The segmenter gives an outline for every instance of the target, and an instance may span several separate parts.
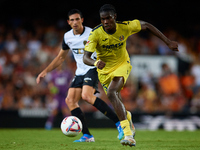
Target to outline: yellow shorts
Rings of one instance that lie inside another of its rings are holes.
[[[130,64],[130,60],[129,62],[126,62],[120,65],[117,69],[112,72],[108,74],[102,74],[98,73],[98,77],[100,81],[101,85],[102,85],[105,92],[107,95],[107,91],[109,86],[111,82],[114,77],[123,77],[124,79],[124,84],[125,84],[129,75],[131,71],[132,67]]]

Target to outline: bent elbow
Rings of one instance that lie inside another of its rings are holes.
[[[61,56],[59,57],[58,58],[60,62],[64,62],[65,59],[66,58]]]
[[[151,25],[150,23],[144,21],[140,21],[141,26],[141,30],[148,30]]]

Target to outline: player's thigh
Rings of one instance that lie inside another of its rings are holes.
[[[123,107],[121,102],[120,102],[121,100],[120,95],[120,91],[122,88],[124,84],[124,78],[122,77],[114,77],[110,83],[108,88],[107,93],[108,98],[112,104],[116,112],[117,112],[116,107],[120,107],[118,108],[121,109]]]
[[[114,92],[118,92],[118,94],[123,87],[124,85],[124,77],[114,77],[110,83],[108,89],[107,93],[109,94]]]
[[[108,92],[110,92],[115,91],[119,93],[120,91],[123,87],[126,82],[129,75],[132,67],[129,62],[126,62],[124,63],[113,72],[112,73],[110,79],[111,77],[111,81],[108,88]]]
[[[85,100],[90,103],[93,104],[94,100],[95,102],[96,97],[94,95],[95,91],[97,91],[98,87],[98,82],[99,82],[98,78],[98,74],[96,70],[96,68],[92,68],[94,69],[90,69],[85,75],[83,80],[82,93],[82,99]]]
[[[96,95],[95,97],[94,94],[96,90],[94,87],[87,85],[83,85],[82,90],[82,99],[93,105],[96,99]]]
[[[111,75],[113,74],[98,74],[98,77],[101,84],[106,94],[107,94],[107,92],[109,85],[111,81]]]
[[[82,90],[82,95],[90,95],[90,96],[94,95],[96,89],[93,87],[89,85],[83,85]]]

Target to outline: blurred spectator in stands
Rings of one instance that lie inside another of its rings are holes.
[[[5,86],[4,93],[2,95],[2,101],[1,105],[2,109],[7,110],[13,110],[17,109],[15,103],[14,95],[13,91],[14,93],[14,88],[12,84],[12,82],[7,82],[7,85]]]
[[[27,45],[29,52],[31,56],[31,57],[35,57],[37,53],[41,47],[42,43],[41,45],[41,41],[39,41],[35,35],[31,35],[31,39],[28,41]]]
[[[43,108],[44,105],[43,104],[41,97],[37,96],[35,96],[34,95],[33,100],[31,107],[35,109]]]
[[[193,91],[195,95],[199,90],[200,88],[200,64],[199,60],[196,60],[192,65],[191,70],[190,74],[191,72],[191,74],[194,78],[194,86]]]
[[[160,97],[162,105],[163,110],[161,111],[166,112],[181,112],[186,111],[187,102],[184,96],[182,95],[180,94],[182,93],[179,93],[175,95],[163,95]]]
[[[60,66],[47,75],[46,79],[47,79],[49,91],[53,95],[53,99],[49,98],[51,99],[48,103],[48,104],[52,104],[54,105],[49,105],[51,110],[50,113],[48,120],[47,120],[45,125],[45,129],[49,130],[52,129],[53,125],[54,119],[59,112],[62,112],[63,116],[63,118],[66,117],[71,114],[65,102],[66,96],[67,98],[67,94],[72,78],[72,73],[65,67],[64,66],[66,65],[60,65]],[[54,102],[55,101],[57,102]]]
[[[4,90],[3,86],[0,82],[0,111],[2,108],[2,104],[3,100]]]
[[[59,41],[57,32],[55,26],[51,25],[53,26],[49,26],[46,31],[44,38],[45,45],[53,47],[56,46]]]
[[[191,113],[195,113],[200,112],[200,90],[198,90],[198,91],[194,96],[191,101],[191,106],[190,111]]]
[[[179,79],[177,75],[175,73],[171,72],[171,70],[168,65],[164,63],[163,65],[162,63],[162,75],[159,79],[159,86],[160,98],[165,110],[167,111],[167,110],[176,112],[177,111],[182,111],[186,105],[187,103],[187,102],[182,93],[182,92]]]
[[[30,109],[32,106],[33,99],[32,99],[30,91],[28,87],[25,87],[23,91],[23,94],[21,98],[22,108],[26,108]]]
[[[191,74],[189,70],[185,72],[185,74],[180,77],[181,84],[183,89],[184,96],[189,100],[191,100],[194,94],[193,90],[194,88],[195,83],[194,82],[194,78]]]
[[[121,95],[123,103],[125,106],[126,110],[133,111],[135,111],[137,109],[136,98],[137,94],[136,90],[137,90],[135,85],[131,78],[132,77],[129,77],[125,85],[121,91]]]
[[[151,113],[156,111],[158,106],[156,105],[158,104],[157,101],[157,95],[155,90],[149,85],[145,83],[141,83],[141,88],[138,93],[137,102],[137,104],[140,110],[145,111],[143,112]]]
[[[161,42],[158,42],[158,51],[160,55],[171,55],[173,53],[168,47],[165,43]]]
[[[43,64],[48,61],[48,60],[50,57],[51,56],[50,51],[48,47],[48,46],[43,43],[42,44],[36,55],[37,59],[38,57],[39,63]]]
[[[171,70],[168,65],[164,63],[163,65],[162,63],[162,75],[159,79],[160,92],[165,95],[177,94],[179,93],[181,89],[180,88],[179,78],[178,77],[175,73],[171,72]]]
[[[7,60],[6,54],[7,53],[3,51],[1,52],[0,53],[0,75],[2,73]]]
[[[0,34],[0,52],[4,49],[5,41],[4,43],[4,38],[2,34]]]
[[[13,33],[10,31],[11,32],[6,35],[5,46],[6,51],[10,54],[13,54],[16,49],[17,49],[18,43],[14,38]]]

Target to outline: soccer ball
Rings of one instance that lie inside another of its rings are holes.
[[[61,129],[64,135],[68,136],[69,137],[74,137],[78,135],[82,130],[82,125],[81,121],[76,117],[74,116],[70,116],[65,118],[64,118],[62,122],[61,123]]]

